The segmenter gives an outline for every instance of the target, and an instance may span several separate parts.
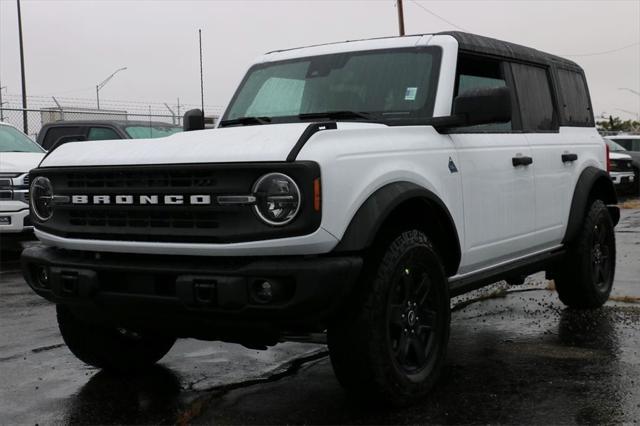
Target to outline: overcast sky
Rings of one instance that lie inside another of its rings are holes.
[[[95,85],[119,67],[126,66],[101,92],[101,99],[143,102],[166,102],[173,106],[179,96],[182,103],[199,104],[199,77],[197,29],[203,30],[205,89],[205,105],[220,106],[225,105],[242,75],[255,57],[266,51],[343,40],[397,35],[397,14],[394,0],[350,1],[344,0],[286,1],[88,1],[22,0],[22,13],[28,95],[95,99]],[[640,96],[618,89],[624,87],[640,92],[640,0],[616,1],[423,1],[405,0],[406,33],[413,34],[455,29],[454,25],[465,30],[522,44],[563,56],[571,55],[586,71],[596,114],[604,112],[631,118],[624,110],[640,113]],[[20,94],[20,79],[16,0],[0,0],[0,77],[6,94]],[[597,54],[635,44],[631,47],[607,54]],[[443,18],[439,19],[422,8],[427,9]]]

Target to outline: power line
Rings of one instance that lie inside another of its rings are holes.
[[[558,56],[573,57],[583,57],[596,56],[608,54],[613,53],[627,49],[636,46],[640,45],[640,42],[637,42],[617,48],[604,51],[588,53],[580,54],[562,54]],[[427,8],[421,4],[416,0],[411,0],[411,2],[426,12],[440,20],[454,27],[463,31],[470,32],[470,31],[454,23],[439,15]]]
[[[419,7],[426,12],[440,20],[454,27],[463,31],[469,32],[468,30],[462,27],[461,27],[450,21],[430,10],[415,0],[411,0],[415,5]]]
[[[609,50],[598,52],[589,53],[581,54],[565,54],[559,56],[576,57],[582,57],[595,56],[613,53],[627,49],[636,46],[640,45],[640,42],[636,42],[631,44],[617,48]]]

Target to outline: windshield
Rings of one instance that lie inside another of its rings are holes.
[[[627,151],[624,147],[613,141],[609,139],[606,139],[606,142],[609,147],[610,151],[614,152],[618,152]]]
[[[30,139],[24,134],[18,130],[10,126],[0,125],[0,152],[19,152],[40,153],[45,151],[41,147]]]
[[[159,138],[169,136],[176,133],[184,131],[181,127],[173,126],[157,126],[159,125],[145,126],[138,125],[136,126],[129,126],[125,127],[126,133],[133,139]]]
[[[263,124],[273,122],[293,122],[320,118],[323,114],[334,115],[328,118],[383,120],[391,118],[427,118],[432,116],[439,64],[440,49],[432,47],[342,53],[259,64],[251,68],[233,98],[221,125],[238,124]]]

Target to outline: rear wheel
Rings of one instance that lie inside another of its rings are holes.
[[[440,259],[426,236],[420,231],[412,230],[401,233],[377,256],[369,262],[363,274],[360,293],[348,312],[328,329],[328,341],[332,365],[339,381],[351,394],[359,398],[373,399],[394,405],[404,405],[424,396],[434,385],[442,369],[449,335],[450,311],[447,281]]]
[[[57,317],[60,330],[64,341],[70,350],[77,358],[90,365],[107,370],[124,373],[131,373],[152,365],[162,358],[171,348],[176,341],[175,337],[144,334],[121,328],[103,326],[84,321],[75,316],[69,307],[62,305],[57,305]]]
[[[596,308],[601,306],[607,301],[611,291],[614,277],[616,254],[614,226],[605,204],[600,200],[596,200],[592,204],[584,220],[581,231],[575,240],[569,247],[567,256],[560,267],[555,277],[556,288],[562,302],[568,306],[578,308]]]

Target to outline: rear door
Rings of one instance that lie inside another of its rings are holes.
[[[524,165],[532,156],[526,137],[521,132],[515,94],[513,100],[513,118],[511,122],[457,128],[450,131],[450,135],[458,152],[459,168],[462,180],[464,202],[465,248],[460,273],[466,273],[526,254],[530,251],[530,240],[535,230],[535,194],[534,177],[531,165]],[[461,53],[459,57],[454,96],[470,89],[506,86],[513,90],[513,83],[508,64],[499,60]]]
[[[530,64],[512,63],[511,67],[519,103],[523,131],[531,149],[533,161],[532,167],[535,182],[536,230],[531,240],[533,249],[542,249],[559,244],[563,236],[572,196],[572,176],[576,173],[577,155],[572,139],[564,137],[559,133],[559,118],[551,83],[551,73],[549,67]]]

